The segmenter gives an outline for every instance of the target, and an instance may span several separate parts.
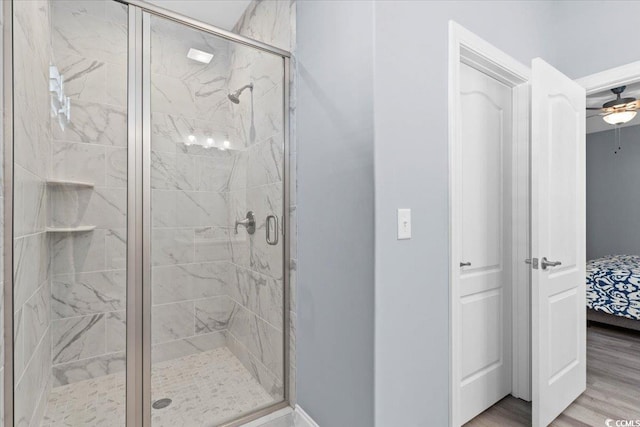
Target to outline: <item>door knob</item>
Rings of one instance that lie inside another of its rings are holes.
[[[464,267],[471,266],[471,263],[469,262],[460,262],[460,267]]]
[[[562,262],[558,261],[548,261],[546,257],[543,257],[541,261],[541,266],[544,271],[545,269],[546,271],[547,267],[551,267],[560,266]]]

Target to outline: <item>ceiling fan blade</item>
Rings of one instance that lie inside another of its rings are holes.
[[[590,116],[586,116],[586,119],[597,117],[602,117],[602,115],[594,115]]]
[[[602,111],[606,110],[600,107],[586,107],[586,110],[604,110]]]
[[[631,102],[626,105],[626,109],[630,111],[634,111],[640,109],[640,101],[638,100]]]

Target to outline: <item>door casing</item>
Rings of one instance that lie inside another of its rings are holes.
[[[586,96],[616,87],[640,82],[640,61],[631,63],[586,76],[575,80],[579,84],[586,90]]]
[[[513,306],[520,314],[519,319],[514,319],[513,338],[513,395],[529,401],[531,397],[531,368],[530,269],[522,261],[530,257],[530,196],[529,151],[530,107],[529,68],[521,64],[455,22],[450,21],[449,26],[449,213],[450,246],[449,251],[450,319],[450,387],[449,412],[450,426],[459,426],[458,413],[460,402],[455,386],[459,377],[457,367],[459,362],[454,337],[461,332],[456,322],[458,314],[455,305],[458,290],[455,278],[459,268],[458,249],[453,243],[456,236],[452,216],[455,182],[452,161],[460,152],[460,132],[457,127],[460,119],[459,98],[459,63],[463,62],[501,81],[506,81],[518,87],[518,101],[514,100],[514,141],[518,141],[514,150],[514,175],[518,181],[514,185],[515,208],[513,238],[522,244],[514,244],[514,279],[524,280],[525,287],[515,287],[513,291]],[[587,96],[615,87],[640,82],[640,61],[626,64],[574,80],[584,88]]]
[[[529,401],[531,393],[530,360],[530,300],[529,293],[530,271],[524,260],[529,257],[529,90],[528,83],[531,72],[528,68],[456,23],[450,20],[449,27],[449,241],[449,245],[450,357],[450,425],[455,426],[461,425],[459,419],[461,400],[459,389],[460,375],[460,354],[457,341],[462,332],[459,322],[460,314],[457,304],[460,293],[459,275],[460,249],[458,244],[461,227],[457,219],[458,187],[459,175],[456,169],[462,146],[460,83],[460,64],[464,63],[511,87],[513,95],[513,120],[511,169],[512,195],[506,195],[510,200],[512,216],[512,254],[510,267],[512,271],[512,311],[526,315],[512,316],[512,395]]]

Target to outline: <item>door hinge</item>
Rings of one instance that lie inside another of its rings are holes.
[[[525,263],[529,264],[531,265],[533,269],[538,269],[538,258],[534,258],[530,259],[525,259]]]

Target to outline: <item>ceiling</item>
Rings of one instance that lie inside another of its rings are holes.
[[[164,8],[199,20],[226,30],[231,30],[238,21],[241,16],[251,2],[251,0],[218,0],[206,3],[200,0],[145,0],[148,2]],[[214,6],[205,7],[205,4]]]
[[[608,124],[598,115],[598,111],[587,111],[587,133],[593,133],[615,129],[615,126]],[[588,96],[586,101],[587,107],[600,107],[606,102],[615,98],[615,95],[608,90],[597,93]],[[640,98],[640,82],[628,85],[622,96],[627,97]],[[619,126],[622,127],[640,125],[640,113],[636,117],[627,123]],[[588,118],[593,115],[595,117]]]

